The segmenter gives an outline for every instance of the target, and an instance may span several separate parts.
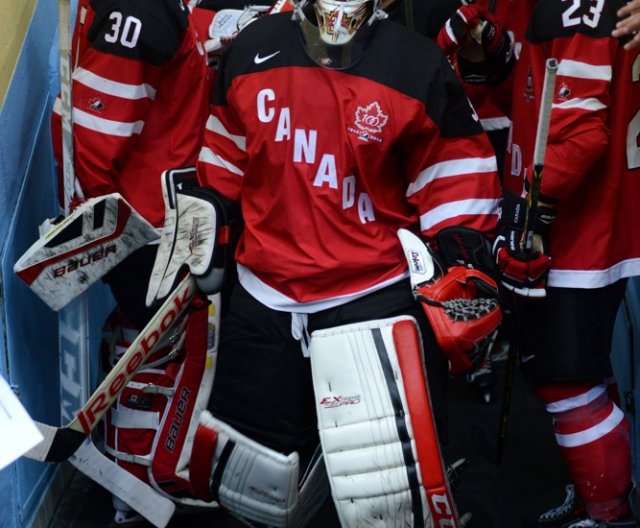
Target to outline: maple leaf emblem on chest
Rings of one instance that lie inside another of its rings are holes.
[[[387,124],[389,117],[383,113],[378,101],[375,101],[364,107],[357,107],[355,114],[355,119],[354,123],[357,128],[372,133],[381,133],[383,127]]]

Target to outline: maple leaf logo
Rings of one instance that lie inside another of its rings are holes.
[[[383,127],[387,124],[389,117],[383,113],[377,100],[364,107],[357,107],[355,114],[355,120],[354,124],[361,130],[372,133],[381,133]]]

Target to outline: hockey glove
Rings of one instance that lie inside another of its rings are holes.
[[[507,289],[523,297],[541,298],[546,296],[545,284],[551,262],[548,252],[548,238],[550,227],[555,217],[555,211],[552,207],[539,205],[535,210],[534,233],[534,243],[531,251],[525,251],[523,244],[526,228],[526,222],[527,200],[511,193],[505,193],[502,203],[502,208],[497,237],[494,243],[494,254],[501,283]]]
[[[496,84],[505,78],[510,72],[514,62],[512,38],[492,14],[483,7],[475,4],[461,6],[445,24],[438,34],[437,43],[448,56],[459,52],[457,59],[459,73],[465,82],[473,84]],[[468,60],[465,56],[464,49],[475,43],[480,46],[484,55],[484,61]]]

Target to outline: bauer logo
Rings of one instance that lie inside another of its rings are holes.
[[[353,396],[331,396],[323,397],[320,401],[320,405],[325,408],[332,408],[339,407],[345,405],[352,405],[359,404],[361,400],[361,395],[355,395]]]
[[[179,439],[181,428],[185,421],[185,416],[189,409],[189,403],[191,392],[187,387],[183,387],[180,394],[180,397],[175,408],[175,411],[172,417],[167,437],[165,441],[165,448],[172,453]]]
[[[117,249],[115,244],[101,248],[97,251],[88,255],[85,255],[77,259],[70,260],[64,265],[53,269],[52,272],[54,278],[60,278],[67,274],[95,263],[103,259],[111,254],[116,254]]]
[[[409,250],[407,254],[407,259],[410,265],[410,272],[422,275],[426,273],[426,266],[422,255],[420,252],[413,250]]]

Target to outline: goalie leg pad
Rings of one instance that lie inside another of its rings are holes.
[[[402,316],[387,319],[347,325],[313,332],[310,352],[321,442],[333,497],[343,527],[377,526],[381,527],[427,526],[432,521],[437,527],[460,526],[448,485],[433,421],[423,362],[421,342],[417,324],[412,317]]]
[[[203,472],[191,470],[192,487],[199,490],[208,485],[219,504],[241,519],[281,528],[301,528],[306,525],[328,496],[325,468],[321,456],[315,456],[303,479],[299,479],[299,457],[295,451],[287,456],[257,443],[205,411],[201,414],[199,427],[196,433],[196,445],[203,446],[208,442],[212,448],[202,450],[213,452],[212,468],[206,483],[201,482]],[[198,464],[204,463],[200,458]]]

